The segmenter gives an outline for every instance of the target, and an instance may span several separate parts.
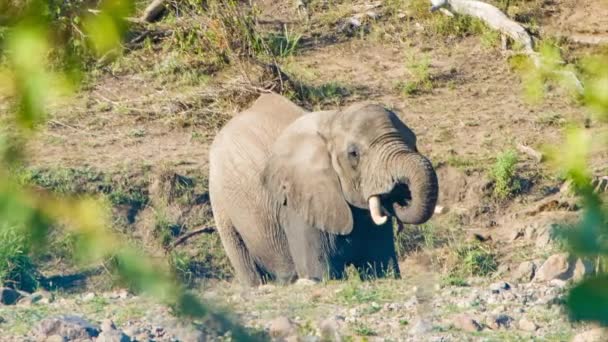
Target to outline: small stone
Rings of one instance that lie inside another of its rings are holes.
[[[319,281],[311,279],[303,278],[299,278],[295,283],[296,286],[311,286],[315,285],[319,283]]]
[[[62,342],[66,341],[62,336],[58,335],[53,335],[46,337],[44,340],[44,342]]]
[[[514,272],[513,274],[513,278],[518,281],[527,282],[531,281],[534,277],[536,269],[536,265],[531,261],[523,261],[517,268]]]
[[[0,316],[0,324],[7,322],[6,321],[6,319],[4,317]]]
[[[596,328],[589,330],[585,331],[578,334],[573,338],[572,342],[602,342],[608,340],[608,333],[605,329],[601,328]]]
[[[69,315],[67,316],[53,317],[42,320],[34,329],[34,334],[44,338],[53,335],[58,335],[69,340],[88,339],[99,335],[99,328],[95,326],[78,316],[73,316]]]
[[[86,294],[82,297],[83,302],[84,301],[87,302],[93,300],[95,297],[96,296],[95,293],[91,292],[90,292]]]
[[[511,285],[509,283],[501,281],[490,285],[490,289],[492,293],[497,294],[501,292],[510,290],[511,289]]]
[[[21,293],[13,289],[5,287],[1,288],[0,289],[0,304],[8,305],[12,305],[16,304],[18,300],[22,298],[22,297]]]
[[[566,287],[568,283],[567,281],[559,279],[554,279],[549,282],[549,284],[550,286],[561,289]]]
[[[420,335],[425,334],[431,331],[432,329],[432,325],[429,319],[419,319],[414,323],[412,327],[409,331],[409,334],[414,335]]]
[[[482,326],[474,319],[466,314],[462,314],[458,315],[452,320],[455,327],[458,329],[468,332],[473,332],[480,331],[482,330]]]
[[[518,328],[521,330],[525,331],[532,332],[536,331],[539,327],[535,323],[531,321],[526,318],[521,318],[518,323]]]
[[[513,319],[511,316],[504,314],[499,314],[495,319],[495,321],[500,329],[500,327],[505,328],[510,328],[511,325],[513,321]]]
[[[101,330],[104,331],[109,331],[116,330],[116,327],[113,321],[109,319],[104,319],[101,323]]]
[[[569,264],[568,255],[564,253],[561,253],[550,256],[537,271],[535,279],[537,281],[549,281],[557,278],[561,278],[566,276],[568,272],[569,268]]]
[[[108,330],[110,331],[105,331],[101,332],[95,341],[98,342],[131,342],[131,338],[122,332],[117,330]]]
[[[337,341],[341,340],[340,333],[344,325],[345,318],[341,316],[334,316],[326,319],[322,321],[319,325],[320,334],[322,338],[327,339],[333,341]]]
[[[269,333],[271,337],[280,338],[284,338],[291,335],[295,333],[297,329],[296,324],[288,318],[284,316],[276,318],[270,322],[268,327]]]
[[[440,215],[445,213],[446,211],[447,213],[447,208],[443,206],[437,205],[434,210],[434,214]]]

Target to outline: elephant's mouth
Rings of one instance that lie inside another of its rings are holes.
[[[373,196],[370,197],[369,202],[369,207],[373,221],[378,225],[382,225],[392,216],[399,217],[396,213],[406,208],[410,205],[412,197],[409,186],[404,182],[396,182],[392,187],[390,191]]]
[[[380,201],[383,208],[385,212],[391,216],[396,216],[396,212],[405,209],[411,203],[412,197],[409,186],[405,183],[399,182],[395,184],[390,192],[380,195]]]

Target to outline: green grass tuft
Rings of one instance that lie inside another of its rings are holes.
[[[496,159],[496,161],[490,171],[490,176],[495,182],[493,194],[499,199],[505,199],[509,197],[517,191],[520,190],[520,185],[516,178],[516,165],[518,161],[518,157],[516,152],[512,150],[507,150],[499,155]]]

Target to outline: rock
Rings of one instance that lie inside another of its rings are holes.
[[[456,328],[467,332],[473,332],[480,331],[482,330],[482,326],[474,319],[468,315],[466,314],[460,314],[453,318],[452,322]]]
[[[536,265],[531,261],[523,261],[517,268],[514,272],[513,274],[513,278],[518,281],[524,282],[528,282],[532,280],[534,277],[536,270]]]
[[[513,323],[513,318],[505,314],[500,314],[496,315],[490,315],[486,321],[488,327],[494,330],[496,330],[502,328],[506,329],[510,328],[512,321]]]
[[[580,259],[581,258],[577,259],[574,265],[574,268],[572,272],[572,277],[574,281],[579,281],[581,280],[588,275],[594,272],[595,265],[592,261],[588,260]]]
[[[542,229],[538,232],[535,242],[536,247],[539,248],[543,248],[549,245],[553,239],[553,225],[549,225],[549,226]]]
[[[269,323],[268,328],[269,333],[271,337],[280,338],[284,338],[293,334],[297,331],[297,325],[288,318],[284,316],[276,318]]]
[[[594,269],[594,265],[592,261],[572,257],[565,253],[561,253],[550,256],[536,272],[535,281],[551,281],[557,279],[567,281],[572,279],[576,281],[583,279],[587,275],[592,273]]]
[[[524,236],[524,231],[521,229],[515,229],[510,232],[508,239],[510,241],[514,241]]]
[[[410,327],[409,334],[414,335],[420,335],[425,334],[431,331],[432,329],[432,325],[430,320],[426,319],[418,319],[413,325],[411,329]]]
[[[68,340],[87,339],[98,336],[99,334],[99,328],[95,326],[78,316],[66,315],[67,316],[54,317],[45,319],[38,323],[38,324],[34,329],[34,334],[40,337],[48,337],[54,335],[58,335]]]
[[[99,335],[95,341],[98,342],[131,342],[131,338],[122,332],[118,330],[110,330],[108,331],[102,331]]]
[[[296,286],[311,286],[315,285],[319,283],[319,281],[311,279],[303,278],[299,278],[295,283]]]
[[[116,330],[116,327],[113,321],[109,319],[104,319],[101,323],[101,331],[109,331]]]
[[[45,340],[44,338],[44,342],[62,342],[66,341],[63,336],[57,335],[50,335],[52,336],[48,336]]]
[[[585,331],[578,334],[572,339],[572,342],[602,342],[608,340],[608,334],[606,330],[602,328],[596,328],[589,330]]]
[[[340,333],[344,326],[345,318],[341,316],[334,316],[326,319],[322,321],[319,325],[320,334],[323,339],[334,341],[340,341],[341,339]]]
[[[88,293],[84,295],[83,294],[82,300],[86,302],[93,300],[95,297],[96,296],[95,293],[91,292]]]
[[[521,330],[525,331],[532,332],[536,331],[539,327],[533,322],[524,317],[525,318],[521,318],[518,322],[518,328]]]
[[[495,318],[495,322],[496,322],[499,328],[510,328],[511,325],[513,321],[513,319],[511,316],[504,314],[500,314]]]
[[[511,289],[511,285],[509,283],[501,281],[490,285],[490,289],[492,293],[496,294],[500,293],[504,291],[507,291]]]
[[[549,257],[538,270],[535,277],[535,280],[540,281],[549,281],[558,278],[564,280],[566,280],[562,278],[567,275],[569,268],[570,264],[568,259],[568,255],[564,253],[559,253],[561,254],[556,254]]]
[[[1,288],[0,289],[0,304],[8,305],[12,305],[16,304],[19,299],[23,297],[21,293],[13,289],[5,287]]]

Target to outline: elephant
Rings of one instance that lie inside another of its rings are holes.
[[[317,281],[342,278],[349,265],[378,277],[400,276],[394,241],[393,217],[399,224],[421,224],[432,218],[438,197],[438,180],[430,160],[418,152],[415,134],[390,110],[378,104],[356,103],[341,109],[308,112],[285,97],[275,93],[267,93],[258,97],[251,106],[229,120],[213,139],[209,152],[209,195],[216,228],[239,283],[255,286],[271,281],[288,284],[300,279]]]

